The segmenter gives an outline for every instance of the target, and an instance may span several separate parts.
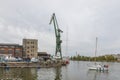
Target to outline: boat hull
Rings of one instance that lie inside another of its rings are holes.
[[[92,65],[94,66],[90,66],[89,69],[89,70],[93,70],[102,71],[108,71],[108,67],[106,67],[99,65]]]

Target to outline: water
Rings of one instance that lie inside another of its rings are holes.
[[[119,77],[120,71],[120,63],[116,63],[110,62],[106,64],[109,64],[109,68],[110,67],[108,72],[104,71],[106,72],[89,71],[88,68],[87,64],[88,65],[94,64],[92,63],[94,62],[89,62],[75,61],[71,61],[69,65],[67,66],[62,67],[50,68],[39,68],[41,69],[35,68],[12,68],[8,69],[0,68],[0,80],[3,78],[5,79],[10,78],[8,79],[12,78],[11,80],[15,79],[18,80],[120,80],[120,75]]]

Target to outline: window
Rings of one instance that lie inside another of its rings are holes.
[[[8,54],[11,54],[15,52],[12,50],[8,50]]]
[[[26,43],[29,44],[29,42]]]
[[[26,48],[29,49],[29,47]]]
[[[4,54],[5,52],[5,50],[0,50],[0,54]]]
[[[29,53],[29,51],[26,52]]]
[[[16,53],[21,53],[21,50],[20,49],[16,49],[15,52]]]

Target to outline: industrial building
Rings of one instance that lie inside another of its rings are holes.
[[[4,45],[4,43],[0,43],[0,55],[4,55],[9,56],[9,55],[15,57],[22,57],[23,55],[23,49],[22,45],[16,44],[9,44],[5,43]]]
[[[28,57],[32,58],[33,57],[37,58],[38,54],[37,51],[38,53],[38,40],[36,39],[23,39],[23,45],[24,53],[24,57]]]
[[[49,59],[50,59],[50,54],[49,54],[46,52],[38,52],[38,59],[42,59],[41,58],[45,61]]]

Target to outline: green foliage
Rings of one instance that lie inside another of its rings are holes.
[[[116,57],[115,59],[114,56],[110,55],[102,56],[95,57],[91,57],[76,55],[78,56],[74,56],[70,58],[71,60],[80,61],[105,61],[110,62],[117,61]]]

